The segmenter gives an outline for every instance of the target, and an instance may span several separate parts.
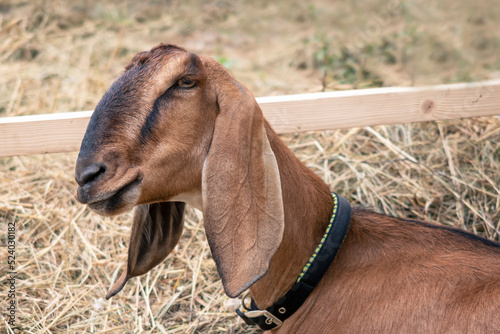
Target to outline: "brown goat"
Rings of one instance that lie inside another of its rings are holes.
[[[84,138],[76,167],[79,201],[103,215],[113,215],[135,208],[126,270],[110,290],[108,298],[120,291],[129,278],[145,273],[164,260],[178,242],[183,228],[184,201],[203,211],[207,238],[227,295],[234,298],[248,289],[260,310],[269,307],[291,288],[325,232],[333,207],[330,189],[320,178],[302,164],[282,142],[266,121],[252,94],[213,59],[195,55],[175,46],[163,44],[136,55],[123,74],[105,94],[95,110]],[[276,332],[292,333],[500,333],[500,245],[456,229],[386,216],[365,210],[355,209],[352,214],[351,227],[340,251],[324,277],[305,302]]]

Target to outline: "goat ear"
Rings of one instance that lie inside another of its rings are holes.
[[[161,263],[177,244],[182,233],[183,227],[183,219],[185,203],[181,202],[163,202],[145,205],[140,205],[135,208],[128,255],[127,268],[109,290],[106,297],[108,299],[122,290],[128,279],[146,273],[157,265]]]
[[[269,142],[265,128],[265,120],[261,110],[251,93],[237,83],[231,84],[226,81],[222,86],[225,90],[216,91],[219,108],[219,113],[216,119],[212,143],[204,165],[202,183],[204,221],[208,242],[226,293],[230,297],[236,297],[267,273],[271,259],[281,242],[284,228],[284,217],[280,178],[277,162]]]

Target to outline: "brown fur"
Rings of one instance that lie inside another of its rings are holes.
[[[109,297],[120,291],[129,278],[147,271],[165,258],[177,242],[182,229],[181,212],[173,216],[168,201],[184,201],[203,209],[208,240],[227,295],[234,296],[248,288],[260,309],[268,308],[291,287],[320,240],[329,221],[333,204],[328,186],[316,175],[302,164],[283,143],[265,120],[252,94],[214,60],[196,56],[174,46],[161,45],[148,52],[138,54],[101,100],[86,133],[76,168],[76,178],[79,184],[78,198],[101,214],[115,214],[139,205],[134,218],[127,270],[110,290]],[[277,333],[492,333],[500,331],[500,245],[458,230],[385,216],[357,208],[353,214],[350,230],[337,257],[320,283],[299,310],[289,318]],[[177,89],[175,83],[184,76],[196,80],[196,88]]]

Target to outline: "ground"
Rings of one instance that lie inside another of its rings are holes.
[[[255,1],[103,1],[35,1],[5,0],[0,3],[0,117],[93,109],[112,80],[117,77],[136,52],[147,50],[161,42],[177,44],[197,53],[215,57],[257,96],[263,96],[384,86],[416,86],[485,80],[500,77],[500,40],[497,27],[500,11],[500,1],[402,0],[359,2],[322,1],[305,2],[292,0],[277,2]],[[76,153],[0,158],[0,277],[6,288],[0,290],[2,315],[8,303],[8,225],[16,224],[16,292],[18,333],[255,333],[225,307],[227,302],[206,242],[200,213],[190,208],[184,234],[178,247],[164,263],[142,277],[132,279],[120,294],[108,301],[103,299],[108,288],[123,269],[130,230],[130,214],[103,219],[76,202],[73,174]],[[465,229],[494,240],[499,240],[500,218],[500,120],[496,117],[372,127],[284,135],[283,139],[296,154],[337,192],[354,203],[396,216],[420,219]],[[1,327],[8,333],[12,331],[3,317]],[[416,159],[417,163],[405,159],[400,150]]]

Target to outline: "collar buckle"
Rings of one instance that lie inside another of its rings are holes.
[[[276,329],[282,326],[283,322],[267,310],[253,310],[247,311],[242,307],[236,311],[244,320],[247,324],[252,325],[259,324],[263,322],[266,326],[269,326],[268,329]]]

